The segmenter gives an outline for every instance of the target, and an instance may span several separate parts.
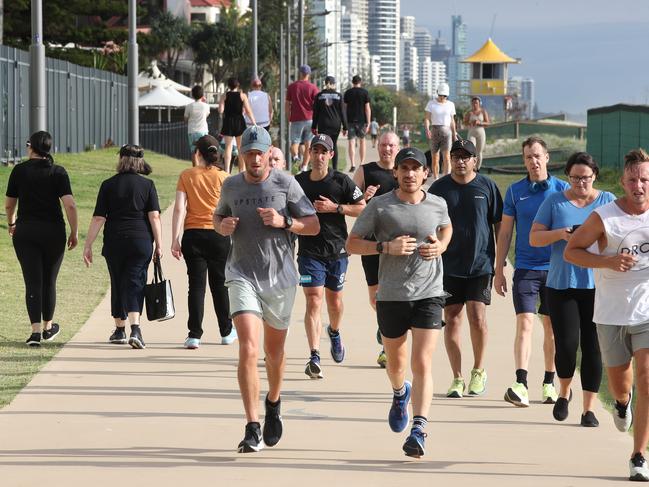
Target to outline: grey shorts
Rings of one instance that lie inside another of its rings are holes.
[[[600,324],[596,324],[601,354],[603,362],[606,367],[616,367],[626,364],[630,362],[635,352],[642,349],[649,349],[649,322],[637,325],[627,326]]]
[[[307,120],[303,121],[290,122],[289,134],[290,144],[301,144],[310,143],[313,137],[311,130],[312,124],[312,120]]]
[[[450,151],[452,143],[452,135],[450,127],[446,126],[438,125],[434,125],[430,127],[431,132],[430,147],[433,154],[439,151],[446,152]]]
[[[278,330],[285,330],[289,328],[291,314],[296,294],[296,287],[293,287],[281,290],[273,289],[263,292],[258,292],[249,282],[242,280],[226,281],[226,286],[228,290],[230,309],[230,316],[233,318],[239,314],[246,313],[251,313],[256,315],[265,321],[272,327]]]
[[[367,131],[367,124],[355,123],[351,123],[348,127],[348,139],[359,138],[364,138]]]

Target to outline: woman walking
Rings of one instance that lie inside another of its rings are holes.
[[[189,283],[188,300],[188,326],[189,332],[184,344],[185,348],[194,349],[199,347],[203,333],[202,324],[204,313],[204,301],[206,289],[206,279],[208,279],[223,345],[231,344],[238,337],[229,316],[228,292],[225,286],[225,266],[230,247],[230,238],[222,236],[214,231],[213,214],[219,200],[223,182],[228,175],[223,169],[222,162],[218,149],[218,142],[214,137],[207,135],[202,137],[196,143],[195,158],[197,165],[182,172],[178,180],[172,225],[173,232],[171,252],[176,259],[185,258]]]
[[[482,156],[484,148],[486,144],[486,135],[484,127],[490,124],[490,119],[487,111],[482,106],[480,97],[474,96],[471,100],[471,110],[467,111],[464,116],[464,123],[468,130],[467,139],[472,141],[476,147],[477,153],[477,161],[476,170],[479,171],[482,163]]]
[[[224,159],[226,172],[231,172],[232,147],[236,138],[237,149],[241,147],[241,136],[246,128],[246,122],[243,116],[244,111],[250,121],[251,125],[257,125],[246,94],[240,91],[240,85],[238,79],[234,78],[228,78],[228,90],[221,99],[219,106],[219,112],[222,116],[223,122],[221,133],[224,137],[225,141],[225,150]],[[243,163],[241,152],[239,152],[238,159],[238,167],[239,171],[243,171]]]
[[[583,410],[580,425],[587,427],[597,427],[599,423],[593,412],[593,406],[597,396],[602,376],[602,364],[596,329],[593,319],[595,288],[592,270],[576,266],[565,261],[563,257],[564,250],[573,233],[586,219],[594,209],[615,200],[614,194],[597,190],[592,186],[600,170],[590,155],[584,152],[577,152],[570,157],[565,168],[571,187],[565,191],[551,194],[540,206],[530,232],[530,245],[540,247],[551,245],[551,259],[546,283],[548,304],[555,340],[555,363],[560,385],[559,397],[554,406],[553,415],[556,420],[563,421],[568,417],[569,402],[572,396],[571,383],[576,368],[577,350],[581,347],[581,366],[580,371],[583,395]]]
[[[140,328],[140,321],[144,300],[144,289],[147,278],[147,270],[153,253],[158,260],[162,255],[162,246],[159,202],[154,182],[142,176],[151,174],[151,167],[145,162],[143,149],[136,145],[125,145],[120,149],[117,174],[106,180],[101,184],[93,216],[89,228],[82,256],[87,267],[93,262],[92,246],[101,228],[105,225],[102,254],[106,260],[111,282],[111,314],[115,323],[115,330],[108,340],[112,343],[125,344],[127,340],[125,327],[127,319],[130,325],[130,334],[128,342],[134,349],[144,349],[145,345]],[[151,243],[155,242],[155,251]]]
[[[62,201],[70,228],[67,244],[68,250],[72,250],[78,243],[78,225],[77,212],[68,175],[64,168],[55,164],[50,152],[52,145],[52,137],[48,132],[40,131],[33,134],[27,143],[28,160],[14,167],[8,181],[5,203],[9,234],[12,238],[15,252],[20,264],[25,284],[25,299],[32,330],[26,344],[32,347],[40,346],[41,340],[50,341],[60,332],[60,325],[52,322],[56,304],[56,283],[66,246],[66,228],[60,205]],[[19,200],[20,202],[16,216],[16,207]]]

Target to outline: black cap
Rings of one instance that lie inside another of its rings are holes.
[[[329,75],[327,76],[326,76],[324,81],[326,85],[327,84],[335,85],[336,84],[336,80],[334,76]]]
[[[326,134],[318,134],[313,137],[311,144],[311,148],[317,145],[321,145],[327,149],[327,151],[334,151],[334,145],[332,140],[330,136]]]
[[[459,140],[454,141],[451,147],[450,152],[452,153],[456,151],[462,150],[468,153],[472,156],[476,156],[477,152],[474,143],[469,140],[461,139],[457,139]]]
[[[418,162],[422,167],[426,167],[426,157],[424,153],[419,149],[415,147],[410,147],[401,149],[397,154],[395,158],[395,165],[398,166],[402,162],[408,160],[412,160]]]

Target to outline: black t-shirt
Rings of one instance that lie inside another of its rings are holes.
[[[342,95],[333,89],[325,89],[318,93],[314,101],[313,108],[312,128],[317,130],[320,133],[331,134],[338,135],[342,126],[343,130],[347,130],[347,123],[342,108]]]
[[[327,261],[336,260],[347,255],[345,245],[348,234],[346,225],[345,216],[337,213],[317,213],[320,224],[320,233],[315,236],[298,236],[299,244],[298,256],[306,256]],[[329,169],[325,178],[319,181],[310,180],[311,170],[297,175],[296,179],[311,202],[318,200],[321,195],[338,204],[353,204],[363,200],[363,193],[348,176],[340,172]]]
[[[104,230],[104,242],[124,238],[153,238],[147,212],[160,210],[157,192],[153,181],[135,173],[119,173],[101,183],[93,216],[99,216],[107,218]]]
[[[344,97],[344,102],[347,106],[346,112],[348,124],[366,124],[369,122],[366,118],[365,108],[365,104],[370,102],[369,92],[365,89],[360,87],[352,87],[345,92]]]
[[[5,196],[18,199],[17,222],[51,222],[64,224],[63,216],[60,203],[60,197],[67,195],[72,195],[71,185],[67,172],[62,166],[52,165],[46,159],[32,159],[16,165],[10,174]]]
[[[393,169],[385,169],[378,164],[378,162],[371,162],[361,166],[363,170],[365,189],[369,186],[380,186],[374,196],[379,196],[389,192],[398,187],[398,181],[394,176]]]
[[[494,181],[478,173],[473,180],[466,184],[460,184],[454,181],[450,175],[445,176],[438,180],[430,187],[429,192],[446,200],[453,229],[452,240],[443,255],[444,271],[445,275],[465,278],[493,274],[494,270],[495,250],[495,240],[493,225],[501,221],[503,206],[501,195]]]

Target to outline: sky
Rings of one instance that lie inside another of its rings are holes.
[[[510,67],[510,76],[532,77],[535,81],[536,99],[540,110],[544,112],[563,112],[584,115],[588,109],[620,103],[649,104],[649,0],[437,0],[401,0],[401,15],[415,15],[417,25],[428,28],[435,38],[439,30],[450,46],[451,34],[451,15],[460,15],[467,26],[468,54],[475,53],[490,36],[503,51],[515,58],[522,58],[522,64]]]

